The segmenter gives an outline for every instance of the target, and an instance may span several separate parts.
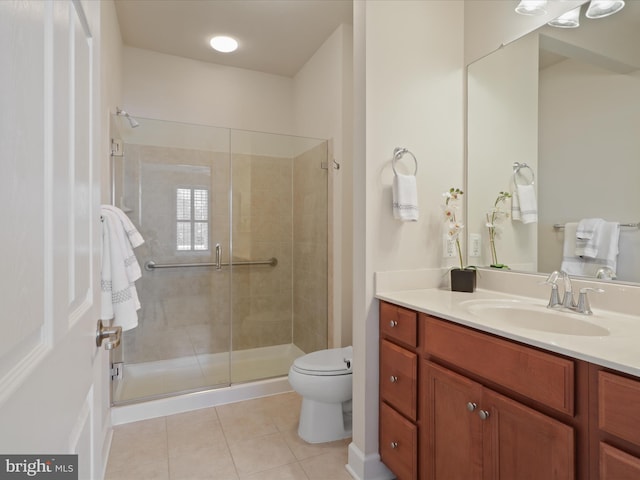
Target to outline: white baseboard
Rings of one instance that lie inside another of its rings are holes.
[[[351,476],[357,480],[391,480],[396,479],[394,475],[381,461],[378,453],[372,454],[365,456],[357,446],[353,442],[349,444],[348,455],[348,460],[350,462],[346,465],[346,469]]]

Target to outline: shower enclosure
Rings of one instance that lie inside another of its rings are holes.
[[[141,304],[138,327],[124,332],[121,347],[114,352],[113,404],[119,405],[286,375],[295,357],[327,346],[328,307],[327,303],[328,277],[327,140],[322,140],[138,118],[134,128],[125,116],[113,116],[112,195],[113,203],[127,213],[146,241],[134,251],[144,273],[136,285]]]

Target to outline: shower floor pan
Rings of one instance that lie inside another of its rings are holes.
[[[229,358],[229,353],[202,354],[159,361],[124,365],[123,377],[113,395],[114,404],[142,401],[168,395],[175,395],[200,389],[218,387],[287,375],[289,368],[295,359],[305,353],[292,343],[274,346],[234,351]]]

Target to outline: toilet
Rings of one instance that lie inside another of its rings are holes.
[[[299,437],[309,443],[320,443],[329,442],[350,437],[352,430],[352,362],[353,348],[349,347],[321,350],[307,354],[296,359],[290,369],[288,377],[291,387],[302,396],[298,433]]]

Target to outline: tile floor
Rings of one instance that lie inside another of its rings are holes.
[[[282,394],[122,425],[115,427],[105,480],[330,480],[352,480],[345,469],[349,439],[325,444],[311,445],[297,437],[297,425],[301,399],[295,392]]]

